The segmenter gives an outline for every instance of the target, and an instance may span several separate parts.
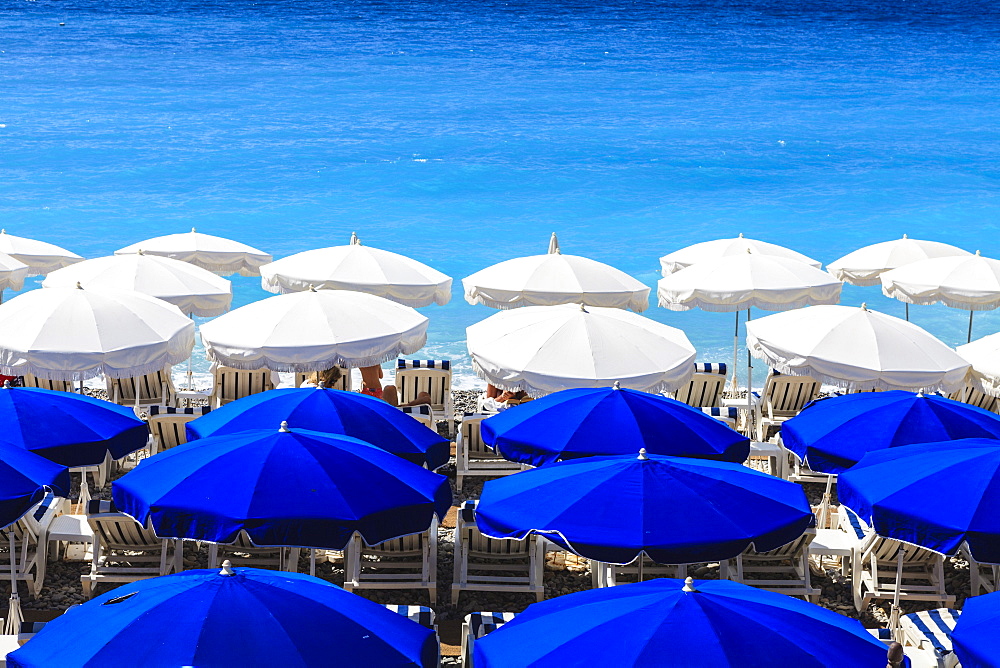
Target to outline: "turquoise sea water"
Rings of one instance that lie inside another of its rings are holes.
[[[903,235],[941,240],[998,258],[1000,135],[1000,9],[988,2],[854,2],[749,0],[467,2],[107,0],[10,0],[0,6],[0,222],[10,233],[56,242],[87,257],[102,256],[134,241],[191,228],[244,241],[280,257],[311,248],[346,243],[355,230],[366,244],[408,254],[456,278],[452,304],[422,309],[432,319],[426,356],[452,357],[467,383],[472,372],[464,353],[464,328],[494,312],[463,302],[459,279],[495,261],[544,252],[550,232],[558,232],[564,251],[611,263],[655,287],[659,256],[694,242],[739,234],[785,244],[826,263],[860,246]],[[731,359],[732,316],[699,312],[673,313],[653,307],[645,314],[685,330],[706,362]],[[912,319],[953,345],[965,342],[966,312],[936,306],[911,308]],[[846,287],[843,301],[902,315],[903,304],[882,297],[878,289]],[[256,280],[236,277],[236,305],[266,297]],[[1000,313],[977,313],[975,337],[1000,330]]]

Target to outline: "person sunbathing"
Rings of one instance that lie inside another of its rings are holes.
[[[303,382],[303,386],[307,385],[320,386],[327,388],[334,388],[339,382],[342,376],[342,371],[339,366],[334,366],[323,371],[317,372],[310,378]]]
[[[362,378],[362,393],[381,399],[394,406],[399,407],[414,406],[433,403],[430,396],[427,392],[420,391],[416,398],[406,403],[399,403],[398,390],[394,384],[383,388],[381,384],[383,373],[381,366],[360,367]]]

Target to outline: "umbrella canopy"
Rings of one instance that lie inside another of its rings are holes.
[[[209,358],[227,366],[248,370],[266,368],[276,371],[297,372],[322,371],[333,366],[360,367],[376,365],[419,350],[425,344],[428,319],[413,309],[376,296],[347,290],[310,290],[304,292],[273,297],[244,306],[201,326],[201,336]]]
[[[529,307],[501,312],[467,328],[467,343],[476,373],[487,382],[510,391],[524,390],[533,397],[569,388],[612,386],[616,380],[624,387],[651,392],[672,391],[687,383],[693,373],[696,352],[684,333],[680,330],[623,310],[575,305]]]
[[[821,263],[800,253],[776,244],[745,238],[741,234],[736,238],[729,238],[697,243],[669,254],[660,258],[662,274],[666,276],[682,269],[698,263],[723,257],[742,256],[749,251],[756,254],[776,256],[798,261],[820,268]]]
[[[46,288],[73,288],[78,284],[89,290],[131,290],[161,299],[178,307],[183,313],[204,317],[218,316],[229,310],[232,299],[232,286],[230,282],[208,271],[181,261],[141,253],[135,254],[110,256],[87,260],[53,272],[41,284]]]
[[[194,570],[128,583],[69,610],[49,623],[28,643],[8,656],[8,665],[23,668],[49,666],[73,667],[131,665],[151,668],[185,666],[303,667],[330,665],[333,652],[339,665],[406,666],[436,666],[439,658],[434,632],[396,613],[330,583],[303,574],[248,568],[231,568],[227,561],[222,570]]]
[[[874,389],[935,390],[952,391],[963,385],[969,365],[950,348],[921,328],[904,320],[870,310],[863,304],[861,308],[842,306],[819,306],[767,316],[747,324],[747,345],[752,355],[763,360],[781,373],[792,375],[809,375],[823,382],[849,389],[869,390]]]
[[[505,309],[531,305],[551,305],[571,303],[581,303],[591,306],[625,308],[640,312],[648,307],[649,288],[631,276],[611,266],[580,256],[561,254],[555,234],[553,234],[548,253],[509,260],[490,266],[463,279],[466,301],[471,304],[483,304],[492,308]]]
[[[30,451],[60,465],[72,467],[100,465],[110,452],[112,459],[119,459],[146,446],[149,433],[146,423],[137,417],[131,408],[79,394],[34,388],[0,388],[0,421],[5,427],[0,436],[0,444]]]
[[[365,442],[350,437],[303,430],[291,431],[284,422],[279,430],[258,430],[201,439],[173,448],[148,459],[113,484],[113,498],[118,507],[144,525],[150,521],[158,536],[232,543],[243,529],[255,545],[343,549],[357,530],[369,545],[426,530],[435,514],[443,518],[452,501],[448,478],[424,469]]]
[[[0,252],[0,294],[4,290],[9,289],[17,291],[23,288],[25,278],[29,275],[29,266],[13,257],[4,253]]]
[[[884,295],[912,304],[928,304],[941,303],[949,307],[972,311],[992,310],[1000,307],[1000,260],[982,257],[978,250],[975,255],[965,255],[930,259],[912,263],[882,274],[881,279]]]
[[[643,553],[658,563],[691,563],[734,558],[752,543],[759,552],[773,550],[799,537],[814,519],[801,486],[733,463],[651,455],[640,452],[640,456],[593,457],[558,463],[486,482],[476,514],[479,529],[490,537],[524,539],[534,531],[584,557],[610,563],[629,563]]]
[[[934,258],[972,255],[968,251],[940,242],[911,239],[905,235],[900,239],[883,242],[863,247],[850,253],[827,265],[827,271],[840,280],[858,286],[873,286],[881,284],[880,276],[885,272],[916,262]]]
[[[257,429],[266,429],[285,420],[302,429],[349,436],[362,440],[417,464],[435,469],[448,462],[451,444],[435,432],[384,401],[367,395],[324,388],[284,388],[256,394],[225,405],[187,424],[188,440],[193,440]]]
[[[996,333],[955,348],[959,355],[971,365],[971,370],[969,377],[972,384],[990,396],[1000,397],[1000,333]]]
[[[802,600],[729,581],[684,581],[666,578],[579,592],[537,603],[474,644],[474,664],[481,668],[556,665],[636,667],[683,666],[766,668],[777,666],[880,666],[886,662],[886,646],[876,639],[857,621]]]
[[[6,527],[19,519],[46,496],[46,489],[50,489],[58,496],[68,497],[70,490],[70,478],[66,467],[55,463],[33,453],[4,443],[0,443],[0,527]]]
[[[136,377],[187,360],[194,345],[194,323],[176,307],[156,298],[130,291],[94,291],[79,289],[52,288],[27,292],[0,306],[0,373],[17,376],[29,373],[42,378],[57,380],[83,380],[104,374],[116,378]]]
[[[8,234],[5,230],[0,229],[0,252],[8,255],[23,263],[29,267],[28,276],[45,275],[55,270],[83,260],[81,256],[49,243]]]
[[[961,615],[951,635],[953,646],[962,668],[995,668],[1000,662],[1000,647],[998,647],[996,631],[1000,622],[1000,591],[988,594],[966,598]]]
[[[440,272],[411,258],[391,252],[363,246],[356,235],[352,235],[351,244],[307,251],[276,261],[261,268],[262,287],[269,292],[281,294],[306,290],[310,287],[337,290],[350,290],[369,293],[412,307],[426,306],[435,303],[443,305],[450,301],[452,279]]]
[[[782,444],[801,459],[808,460],[811,469],[828,473],[840,473],[857,463],[868,452],[912,444],[970,438],[1000,439],[1000,416],[987,410],[934,395],[915,394],[902,391],[867,392],[834,397],[813,403],[797,416],[783,423],[781,432]]]
[[[659,306],[676,311],[684,311],[699,308],[707,311],[730,312],[756,307],[764,310],[781,311],[819,304],[836,304],[840,298],[842,283],[816,267],[800,261],[784,257],[751,252],[740,255],[731,255],[707,260],[667,275],[658,282]]]
[[[838,495],[841,502],[852,509],[880,535],[897,539],[946,554],[955,554],[963,542],[967,542],[973,559],[987,563],[1000,563],[1000,518],[995,511],[1000,500],[1000,442],[990,439],[963,439],[954,441],[917,444],[869,453],[853,467],[839,476]]]
[[[740,463],[749,455],[749,439],[706,414],[681,402],[658,395],[627,389],[600,388],[563,390],[488,418],[481,425],[483,440],[496,449],[508,460],[539,466],[557,461],[600,455],[633,454],[641,448],[654,454],[711,458]]]
[[[115,251],[115,255],[126,255],[142,252],[148,255],[165,257],[186,262],[219,275],[226,276],[238,273],[244,276],[260,276],[260,266],[272,262],[272,256],[248,245],[225,238],[199,233],[193,227],[191,232],[169,235],[148,239]]]

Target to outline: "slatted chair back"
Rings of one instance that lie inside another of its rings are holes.
[[[148,425],[154,441],[153,454],[178,446],[187,442],[186,424],[210,412],[211,408],[207,406],[180,408],[171,406],[151,405],[148,411]]]
[[[208,568],[217,568],[220,561],[229,560],[233,566],[243,566],[281,570],[286,566],[285,554],[289,548],[277,546],[260,547],[253,544],[246,532],[241,530],[238,534],[236,540],[230,544],[210,544]]]
[[[46,379],[37,377],[31,374],[25,374],[22,378],[21,383],[22,387],[28,387],[45,389],[55,391],[74,392],[73,382],[71,381]]]
[[[402,412],[410,416],[432,430],[436,430],[436,422],[433,409],[430,405],[424,404],[414,406],[402,406],[398,407]]]
[[[946,396],[950,399],[965,403],[993,412],[998,412],[998,398],[986,394],[980,390],[970,386],[963,388]]]
[[[481,434],[481,422],[490,415],[480,414],[467,414],[462,420],[456,442],[456,484],[459,490],[463,489],[464,479],[470,476],[500,476],[512,474],[522,470],[522,465],[507,460],[484,443]]]
[[[115,403],[125,406],[147,406],[155,404],[172,405],[176,395],[169,368],[136,377],[126,378],[117,378],[105,377],[106,387],[110,399]]]
[[[436,616],[432,608],[425,606],[409,605],[385,604],[384,607],[390,611],[401,615],[429,629],[436,630]]]
[[[461,447],[470,459],[493,460],[507,461],[501,455],[484,443],[481,433],[481,422],[488,417],[487,415],[480,414],[464,417],[461,423],[460,432]]]
[[[765,406],[769,417],[787,417],[796,415],[810,402],[818,396],[821,387],[818,381],[809,376],[791,376],[772,372],[767,379],[761,395],[761,400]]]
[[[255,370],[241,370],[223,366],[218,366],[214,372],[213,404],[216,408],[244,397],[274,389],[271,373],[269,369]]]
[[[695,372],[688,385],[676,391],[673,398],[696,408],[712,408],[720,405],[727,374],[727,365],[723,363],[695,363]]]
[[[163,541],[156,536],[152,529],[144,527],[131,517],[123,513],[117,511],[112,502],[105,500],[93,500],[88,504],[87,513],[88,522],[101,543],[102,547],[115,551],[126,550],[157,549],[161,547]]]
[[[452,386],[452,373],[450,360],[412,360],[398,359],[394,383],[397,389],[400,404],[413,402],[421,392],[425,392],[430,396],[431,406],[437,416],[447,421],[448,436],[453,434],[455,414],[451,390]]]
[[[797,555],[808,549],[808,546],[816,536],[816,528],[811,528],[806,530],[803,534],[794,540],[780,547],[770,551],[764,552],[757,552],[752,545],[744,551],[744,555],[750,555],[760,557],[768,557],[783,558]]]
[[[341,375],[338,381],[329,389],[335,389],[345,391],[352,391],[351,370],[340,366],[341,371]],[[300,387],[308,381],[314,381],[316,377],[316,373],[295,373],[295,387]]]
[[[529,540],[494,539],[481,533],[476,525],[475,516],[476,501],[465,501],[459,511],[460,524],[459,531],[466,530],[465,543],[462,548],[467,550],[472,554],[478,556],[498,559],[513,558],[523,558],[531,552],[532,547]]]

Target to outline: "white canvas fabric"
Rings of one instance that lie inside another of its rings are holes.
[[[534,305],[553,305],[571,303],[602,307],[622,308],[640,312],[648,307],[649,288],[631,276],[609,265],[580,256],[560,254],[556,238],[553,233],[549,253],[512,259],[490,266],[463,279],[466,301],[471,304],[483,304],[492,308],[505,309]]]
[[[28,266],[28,276],[45,275],[55,270],[83,260],[81,256],[53,244],[8,234],[5,229],[0,229],[0,252],[9,255]]]
[[[996,397],[1000,397],[1000,332],[976,340],[970,343],[960,346],[956,349],[959,355],[972,366],[969,378],[973,386],[977,387],[986,394]]]
[[[816,267],[796,260],[753,252],[745,252],[741,255],[727,256],[701,262],[666,276],[658,282],[658,300],[661,307],[676,311],[684,311],[696,308],[718,312],[733,312],[753,307],[773,311],[780,311],[820,304],[835,304],[839,302],[843,283]]]
[[[747,323],[747,345],[751,354],[783,374],[809,375],[825,383],[848,389],[951,391],[963,386],[969,366],[956,352],[920,327],[895,317],[869,310],[865,307],[831,306],[817,306],[772,315]]]
[[[26,264],[7,254],[0,252],[0,294],[4,290],[9,289],[17,291],[22,289],[24,284],[25,278],[30,275],[30,268]]]
[[[117,255],[87,260],[56,271],[47,276],[41,285],[45,288],[73,288],[79,283],[86,290],[132,290],[158,298],[175,305],[184,313],[204,317],[218,316],[229,310],[232,299],[232,287],[231,282],[209,271],[185,262],[168,258],[142,254]]]
[[[554,306],[534,306],[501,312],[467,328],[467,343],[476,373],[490,384],[511,391],[524,391],[535,397],[570,388],[607,387],[619,381],[623,387],[651,392],[672,391],[687,383],[694,371],[695,350],[683,331],[621,309],[558,305]]]
[[[0,373],[7,375],[29,374],[52,380],[83,380],[104,375],[116,378],[129,378],[151,373],[187,360],[194,345],[194,323],[176,307],[164,301],[137,292],[125,291],[52,288],[27,292],[0,306]]]
[[[697,263],[720,258],[745,255],[749,249],[752,253],[776,256],[799,261],[820,268],[821,263],[800,253],[776,244],[745,238],[741,234],[736,238],[721,239],[697,243],[664,256],[660,258],[662,275],[666,276]]]
[[[433,303],[444,305],[450,300],[452,279],[439,271],[403,255],[361,245],[355,234],[350,245],[324,248],[298,253],[276,261],[261,268],[262,288],[272,293],[283,294],[303,291],[313,287],[318,289],[347,290],[369,293],[412,307],[426,306]]]
[[[222,276],[237,274],[245,276],[260,276],[260,266],[270,263],[273,259],[271,255],[248,245],[230,239],[199,233],[193,228],[189,233],[174,234],[148,239],[115,251],[115,255],[130,255],[141,251],[147,255],[161,256],[189,263]]]
[[[934,258],[973,255],[968,251],[940,242],[911,239],[904,235],[902,239],[883,242],[863,247],[850,253],[827,265],[827,271],[838,279],[856,286],[873,286],[881,284],[880,277],[883,273],[912,263]]]
[[[954,308],[972,311],[992,310],[1000,307],[1000,261],[981,256],[978,250],[975,255],[936,258],[913,263],[881,274],[882,291],[885,295],[907,303],[924,305],[938,303]]]
[[[377,296],[346,290],[308,290],[303,292],[272,297],[243,306],[202,326],[200,332],[209,358],[223,365],[246,370],[267,368],[274,371],[293,372],[321,371],[333,366],[356,367],[376,365],[417,351],[425,344],[428,319],[414,309]]]

